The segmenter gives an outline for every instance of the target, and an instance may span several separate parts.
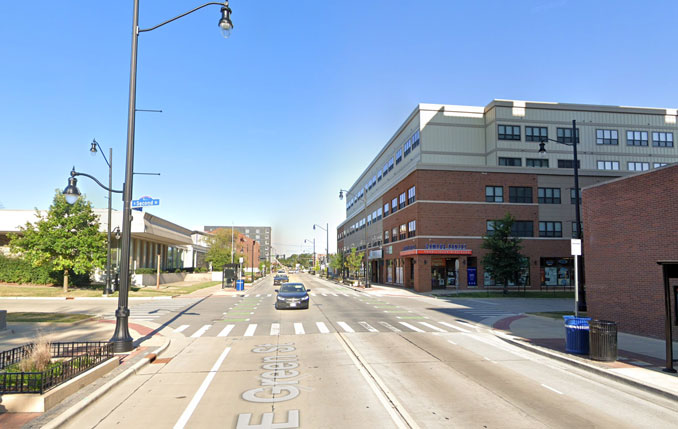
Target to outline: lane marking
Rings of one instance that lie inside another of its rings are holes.
[[[351,333],[356,332],[346,323],[341,321],[336,323],[343,328],[342,329],[346,332]]]
[[[244,336],[253,336],[256,330],[257,326],[257,324],[249,324],[244,334]]]
[[[257,294],[256,296],[257,298],[261,296],[261,294]]]
[[[299,322],[295,323],[294,322],[294,326],[295,334],[300,335],[306,334],[305,333],[302,323],[297,323]]]
[[[267,297],[271,297],[273,295],[271,294],[267,294]]]
[[[230,325],[226,325],[226,327],[216,336],[220,337],[224,337],[228,336],[231,331],[235,326],[234,324],[228,324]]]
[[[210,371],[186,408],[175,425],[174,424],[174,429],[183,429],[193,413],[216,374],[216,372],[223,362],[230,351],[232,347],[226,347],[215,363]]]
[[[378,322],[378,323],[390,330],[394,332],[402,332],[401,330],[395,327],[384,321],[383,321]]]
[[[212,325],[210,324],[202,326],[198,331],[191,335],[191,338],[196,338],[202,336]]]
[[[446,322],[437,322],[443,325],[459,331],[469,333],[470,331],[466,329],[456,326]]]
[[[433,325],[426,322],[417,322],[420,324],[434,330],[435,331],[445,333],[449,332],[448,331]]]
[[[339,296],[335,293],[330,293],[328,294],[336,297]]]
[[[322,296],[327,297],[327,294],[325,293],[321,293]]]
[[[545,388],[550,390],[558,394],[563,395],[563,393],[551,387],[544,384],[541,384],[541,386],[545,387]]]
[[[249,318],[225,318],[221,320],[225,322],[246,322],[250,320]]]
[[[448,342],[454,345],[457,345],[457,343],[453,342],[455,341],[449,340],[448,341]]]
[[[398,322],[402,325],[416,332],[426,332],[406,322]]]
[[[330,331],[326,325],[322,322],[316,322],[318,329],[321,333],[329,333]]]
[[[366,322],[362,321],[357,323],[366,329],[370,332],[380,332]]]
[[[191,325],[182,325],[180,326],[174,330],[177,333],[179,333],[183,331],[189,327]]]
[[[272,336],[281,334],[280,333],[280,324],[278,323],[272,323],[270,331],[270,335]]]

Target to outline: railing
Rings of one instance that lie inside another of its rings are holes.
[[[114,356],[112,343],[104,342],[69,342],[67,343],[51,343],[50,348],[52,358],[65,358],[67,359],[49,364],[48,368],[41,372],[6,372],[5,368],[15,364],[30,355],[35,344],[25,345],[0,353],[0,394],[17,393],[42,393],[82,373]]]

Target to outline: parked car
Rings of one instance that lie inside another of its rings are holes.
[[[302,283],[284,283],[279,290],[276,288],[277,295],[275,305],[275,309],[292,308],[308,309],[310,300],[308,293],[311,289],[306,289]]]
[[[278,285],[281,284],[286,283],[290,280],[289,279],[287,275],[276,275],[274,278],[274,285]]]

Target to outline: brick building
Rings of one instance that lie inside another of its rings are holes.
[[[616,321],[621,331],[659,338],[665,338],[665,328],[664,291],[662,269],[656,262],[660,260],[678,260],[678,194],[672,185],[678,184],[678,164],[590,187],[583,190],[584,255],[586,263],[588,313],[594,318]],[[675,310],[676,302],[675,289],[672,288],[672,302],[674,339],[678,336]]]
[[[654,168],[678,161],[678,151],[672,142],[676,130],[677,110],[495,100],[484,107],[419,104],[368,166],[347,193],[346,218],[337,228],[338,251],[366,250],[371,281],[405,286],[420,291],[442,288],[470,289],[497,286],[485,272],[480,262],[484,254],[481,244],[493,221],[509,213],[515,216],[514,234],[522,238],[523,253],[530,265],[521,282],[529,289],[570,288],[574,283],[573,260],[570,254],[570,239],[577,235],[574,203],[580,194],[574,189],[572,141],[577,140],[580,188]],[[556,141],[546,143],[546,156],[539,155],[539,142],[547,138]],[[572,120],[577,120],[576,136],[573,140]]]

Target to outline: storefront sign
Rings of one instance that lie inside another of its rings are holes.
[[[429,250],[465,250],[466,248],[466,244],[443,244],[430,243],[426,244],[424,249]]]
[[[382,249],[378,249],[380,250],[371,250],[369,253],[369,259],[380,259],[383,257],[382,254]]]
[[[433,244],[429,243],[422,249],[418,249],[414,246],[406,246],[400,251],[400,256],[425,255],[472,255],[472,249],[467,249],[466,244]]]
[[[467,280],[468,286],[477,286],[477,268],[475,267],[470,267],[468,268],[467,269]]]

